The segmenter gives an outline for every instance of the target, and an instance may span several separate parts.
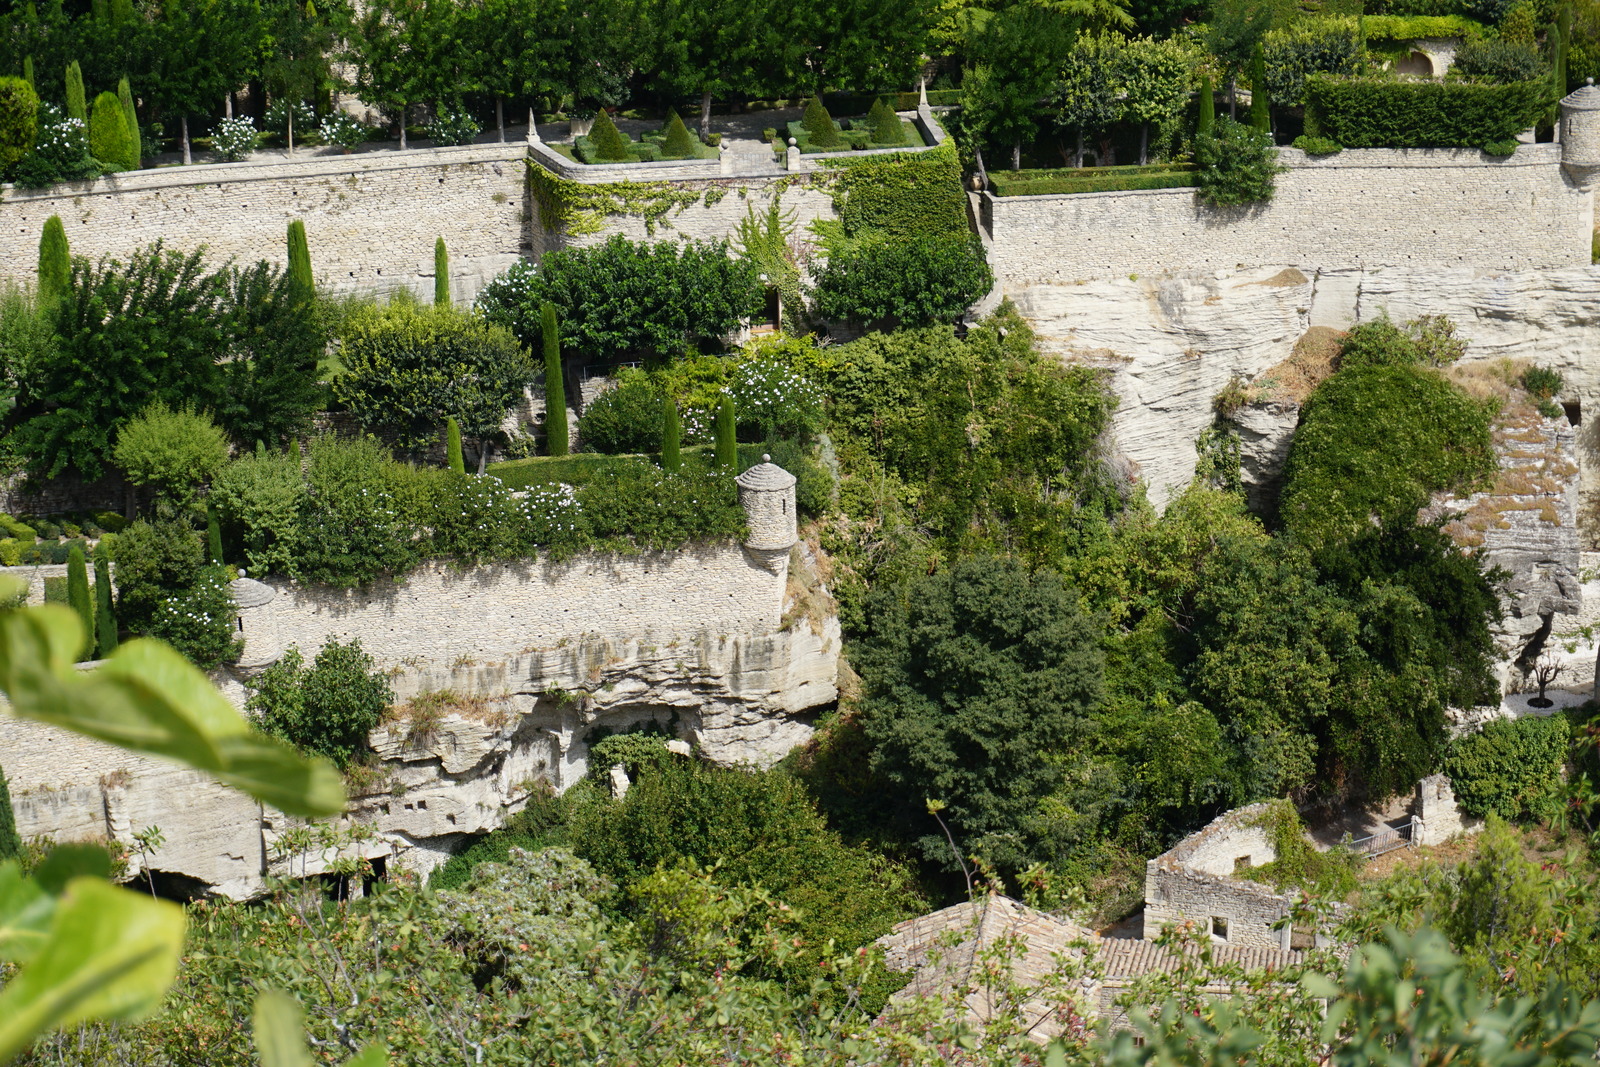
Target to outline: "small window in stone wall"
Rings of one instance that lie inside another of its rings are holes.
[[[1250,855],[1238,856],[1234,861],[1234,872],[1236,875],[1251,869],[1252,865],[1252,858]]]
[[[1217,916],[1213,916],[1211,920],[1211,933],[1214,938],[1224,942],[1228,940],[1229,925],[1227,917]]]

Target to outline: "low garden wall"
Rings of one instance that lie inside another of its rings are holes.
[[[304,219],[317,283],[333,291],[390,291],[405,289],[432,296],[434,240],[442,235],[449,245],[453,294],[458,301],[470,300],[482,284],[517,260],[527,243],[525,144],[508,143],[160,169],[121,173],[88,183],[72,183],[38,191],[5,186],[0,207],[0,277],[32,279],[41,231],[47,217],[60,214],[74,253],[89,257],[122,256],[160,239],[179,251],[206,245],[217,260],[286,262],[286,231],[289,220]]]
[[[1309,157],[1297,149],[1280,149],[1281,172],[1272,201],[1253,208],[1219,209],[1203,206],[1192,189],[1158,189],[1065,195],[981,197],[982,222],[989,231],[991,264],[1003,288],[1014,289],[1032,284],[1064,284],[1116,276],[1266,265],[1312,268],[1442,265],[1501,270],[1588,266],[1594,215],[1593,197],[1564,174],[1559,145],[1523,145],[1508,159],[1495,160],[1474,149],[1350,149],[1328,157]]]

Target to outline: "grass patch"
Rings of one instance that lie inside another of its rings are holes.
[[[585,485],[609,471],[614,470],[636,459],[649,457],[580,453],[566,456],[533,457],[489,464],[486,468],[486,473],[496,476],[509,487],[516,488],[555,484],[578,486]]]

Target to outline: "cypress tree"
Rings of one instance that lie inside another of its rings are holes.
[[[1251,125],[1262,132],[1270,133],[1270,112],[1265,70],[1264,48],[1261,42],[1257,42],[1251,63],[1251,90],[1252,98],[1250,116]]]
[[[681,467],[681,422],[677,404],[671,396],[663,396],[663,440],[661,458],[662,470],[669,472],[677,472]]]
[[[567,410],[557,317],[554,305],[546,301],[541,308],[541,330],[545,370],[546,423],[548,454],[554,456],[569,455],[569,438]]]
[[[207,562],[214,565],[219,565],[224,562],[220,531],[220,526],[214,506],[209,501],[206,508],[207,528]]]
[[[903,123],[897,114],[880,98],[875,101],[868,117],[872,132],[872,142],[887,145],[905,143],[905,133]]]
[[[830,114],[822,103],[819,97],[813,97],[806,107],[801,124],[812,144],[819,147],[833,147],[839,144],[840,140],[837,128]]]
[[[731,469],[737,466],[737,449],[735,411],[732,397],[724,393],[718,403],[715,425],[715,463],[718,468]]]
[[[38,268],[38,296],[41,307],[53,306],[66,296],[70,287],[70,250],[63,223],[58,215],[52,215],[45,224],[40,238]]]
[[[78,615],[83,627],[83,650],[85,657],[94,650],[96,632],[94,608],[88,581],[86,561],[81,546],[73,545],[69,552],[67,567],[67,588],[68,604]]]
[[[115,94],[107,92],[96,96],[90,119],[90,150],[92,155],[103,164],[121,170],[136,169],[139,163],[132,132],[128,129],[126,113],[120,100]]]
[[[666,129],[666,136],[663,146],[663,157],[673,159],[691,158],[696,155],[695,143],[691,137],[685,125],[674,109],[670,114]]]
[[[313,278],[307,237],[303,221],[295,218],[288,225],[288,271],[290,278],[290,288],[296,300],[304,304],[310,303],[315,295],[315,286]]]
[[[465,472],[460,429],[458,421],[453,415],[447,418],[446,439],[447,456],[449,469],[461,475]]]
[[[142,163],[142,139],[140,133],[136,110],[128,79],[124,77],[119,80],[118,95],[127,120],[127,127],[131,133],[134,150],[134,170]]]
[[[607,112],[603,109],[597,114],[588,137],[598,159],[617,161],[630,161],[632,156],[627,146],[628,142],[617,128]]]
[[[21,852],[21,840],[16,830],[14,814],[10,798],[8,784],[2,768],[0,770],[0,862],[16,858]]]
[[[1214,137],[1215,113],[1214,91],[1210,75],[1205,75],[1202,80],[1199,92],[1198,109],[1195,133],[1196,139]]]
[[[443,237],[438,237],[436,241],[434,256],[435,277],[434,284],[434,304],[439,305],[447,305],[451,304],[448,253]]]
[[[98,657],[103,659],[110,655],[118,646],[118,635],[113,606],[113,591],[109,563],[109,553],[102,547],[95,552],[95,586]]]
[[[33,56],[29,55],[24,58],[23,71],[22,77],[29,85],[37,90],[37,84],[35,78]]]
[[[66,107],[68,117],[87,123],[88,117],[86,93],[79,63],[75,60],[68,65],[65,76],[66,94]]]

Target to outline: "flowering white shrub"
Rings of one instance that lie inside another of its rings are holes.
[[[226,161],[237,162],[246,159],[259,145],[261,135],[249,118],[224,118],[217,123],[212,132],[213,149]]]
[[[438,145],[463,145],[473,143],[481,128],[465,110],[440,107],[433,123],[427,127],[427,136]]]
[[[17,164],[14,174],[15,183],[25,188],[43,188],[61,181],[87,180],[100,176],[102,169],[89,153],[86,125],[82,120],[68,117],[59,107],[43,102],[38,111],[38,129],[34,149]]]
[[[323,119],[319,128],[320,134],[326,143],[340,147],[348,151],[364,143],[368,133],[368,127],[343,111],[336,111]]]
[[[312,129],[316,124],[315,112],[310,106],[302,102],[291,103],[283,99],[275,100],[268,108],[264,117],[264,130],[287,133],[291,108],[295,130],[304,131]]]
[[[771,437],[806,437],[819,431],[824,423],[823,393],[820,387],[805,375],[780,361],[758,359],[743,363],[733,372],[726,390],[732,398],[742,436]]]

